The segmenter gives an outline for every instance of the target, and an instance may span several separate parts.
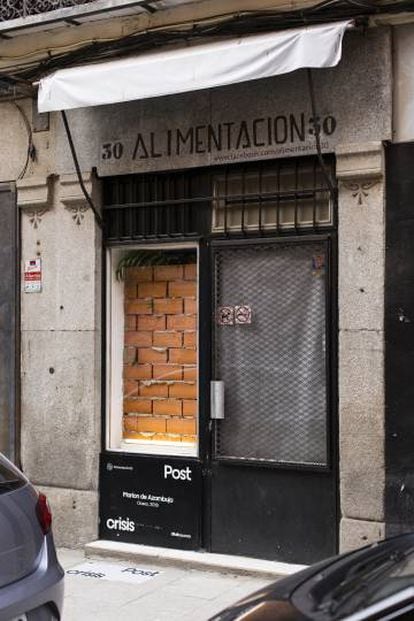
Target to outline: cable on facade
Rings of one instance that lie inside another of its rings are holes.
[[[80,168],[78,159],[72,136],[66,113],[63,109],[61,113],[72,157],[76,172],[78,178],[79,184],[87,202],[89,205],[94,215],[96,221],[98,225],[102,229],[103,227],[103,223],[102,219],[95,206],[90,195],[87,190],[85,186]]]
[[[414,13],[414,0],[402,0],[392,3],[378,5],[366,0],[325,0],[315,5],[301,10],[275,12],[270,10],[258,11],[247,11],[235,14],[215,16],[217,23],[212,23],[212,19],[184,22],[160,26],[132,33],[112,41],[96,41],[78,48],[70,52],[53,54],[46,58],[3,69],[4,72],[9,71],[30,81],[35,81],[52,71],[59,68],[99,61],[109,57],[141,53],[161,48],[162,46],[214,37],[237,36],[285,29],[307,25],[315,25],[337,20],[351,18],[364,23],[372,15],[394,14],[402,11]]]
[[[308,84],[311,106],[313,121],[315,141],[317,155],[321,169],[327,184],[333,201],[335,200],[336,194],[336,187],[326,166],[321,149],[320,134],[320,129],[319,118],[317,112],[313,79],[312,70],[308,67],[307,72]]]
[[[20,173],[17,177],[18,180],[22,179],[26,174],[30,159],[34,162],[36,155],[36,150],[33,141],[33,135],[31,125],[24,111],[19,104],[18,105],[15,101],[11,102],[18,111],[23,120],[28,136],[28,143],[25,163]]]

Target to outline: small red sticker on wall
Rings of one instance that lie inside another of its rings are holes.
[[[24,293],[30,293],[41,292],[42,288],[42,272],[41,259],[37,258],[31,260],[25,261],[24,272]]]

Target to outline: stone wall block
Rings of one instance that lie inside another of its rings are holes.
[[[38,489],[47,496],[52,512],[52,527],[55,543],[59,547],[78,548],[89,542],[96,540],[98,537],[98,493],[93,491],[82,491],[71,489],[42,486]]]
[[[381,421],[375,421],[376,412],[370,411],[356,412],[351,410],[343,412],[343,416],[353,420],[354,429],[345,431],[341,436],[340,483],[342,516],[360,518],[379,520],[384,518],[384,486],[383,431]]]
[[[365,145],[344,145],[338,150],[337,171],[339,182],[339,329],[358,330],[382,330],[384,310],[383,304],[384,288],[385,239],[384,188],[382,176],[383,164],[382,147],[375,142]]]
[[[384,522],[378,521],[368,521],[343,518],[340,525],[340,551],[345,552],[353,550],[365,545],[371,544],[383,539],[385,536],[385,526]]]
[[[384,455],[384,298],[385,236],[383,162],[383,152],[381,143],[339,145],[337,152],[337,174],[339,182],[339,211],[338,216],[339,234],[339,368],[340,480],[341,510],[345,527],[341,535],[350,547],[364,543],[359,529],[361,524],[383,523],[384,515],[385,460]]]
[[[383,333],[365,331],[347,332],[341,331],[340,336],[340,364],[341,371],[339,383],[340,451],[340,472],[341,510],[343,516],[377,520],[383,519],[384,509],[384,395],[383,380]]]
[[[340,407],[347,409],[374,409],[378,411],[379,419],[383,416],[384,390],[383,380],[384,368],[384,337],[382,331],[347,331],[341,330],[339,337],[339,355],[341,371],[339,386]]]
[[[40,256],[42,260],[42,292],[34,294],[22,294],[22,330],[91,330],[96,327],[97,315],[96,306],[100,299],[100,255],[96,227],[93,215],[86,203],[77,181],[70,176],[71,180],[54,180],[53,211],[49,213],[43,212],[38,208],[36,222],[31,215],[34,208],[27,195],[28,206],[24,206],[22,261]],[[23,194],[19,186],[19,197]],[[90,180],[89,189],[93,186]]]
[[[409,141],[414,139],[414,24],[408,23],[406,24],[401,24],[393,28],[394,61],[393,90],[393,115],[394,137],[395,142]]]
[[[100,449],[100,391],[99,376],[100,362],[95,346],[95,332],[22,332],[22,463],[25,472],[34,483],[39,484],[78,489],[97,489],[98,479],[98,461]]]

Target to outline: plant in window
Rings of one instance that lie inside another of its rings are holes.
[[[119,282],[125,280],[126,273],[126,269],[133,267],[164,265],[175,265],[196,263],[196,256],[194,251],[178,250],[159,250],[137,249],[126,253],[119,261],[116,268],[116,277]]]

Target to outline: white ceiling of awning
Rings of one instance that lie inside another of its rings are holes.
[[[342,41],[345,30],[352,22],[345,21],[321,25],[229,39],[187,47],[61,70],[41,80],[39,88],[38,105],[40,112],[95,106],[149,98],[210,88],[285,74],[300,68],[314,68],[333,67],[339,63],[342,52]]]

